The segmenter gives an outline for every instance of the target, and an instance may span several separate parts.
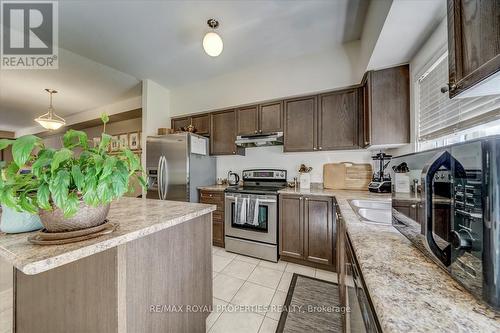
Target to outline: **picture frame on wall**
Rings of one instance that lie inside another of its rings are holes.
[[[140,149],[140,136],[139,132],[133,132],[129,133],[129,148],[132,150],[136,150]]]
[[[122,149],[128,148],[129,144],[129,138],[128,133],[123,133],[125,134],[121,134],[117,137],[119,137],[119,147],[120,151]]]
[[[111,144],[111,151],[118,151],[120,149],[119,142],[119,137],[117,135],[113,135],[112,137]]]

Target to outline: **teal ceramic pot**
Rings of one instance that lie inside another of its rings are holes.
[[[23,212],[18,212],[14,209],[8,207],[2,206],[2,211],[0,221],[0,231],[7,233],[19,233],[28,232],[41,229],[43,228],[39,216]]]

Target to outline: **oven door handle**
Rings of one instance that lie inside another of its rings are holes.
[[[259,201],[259,203],[277,203],[277,201],[273,199],[258,199]],[[229,200],[233,200],[234,202],[235,198],[234,196],[227,196],[226,194],[225,198]]]

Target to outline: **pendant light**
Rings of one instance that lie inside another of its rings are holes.
[[[205,51],[208,55],[212,57],[216,57],[220,55],[223,49],[223,42],[221,38],[215,31],[219,25],[218,21],[214,19],[209,19],[207,22],[208,26],[213,30],[206,34],[203,39],[203,47]]]
[[[65,125],[66,124],[65,120],[56,114],[55,115],[54,109],[52,103],[52,95],[56,93],[57,93],[57,91],[52,89],[45,89],[50,95],[50,104],[48,110],[48,112],[41,116],[35,119],[34,120],[40,124],[43,127],[50,130],[56,130]]]

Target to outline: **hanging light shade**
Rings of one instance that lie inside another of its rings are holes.
[[[215,29],[219,26],[219,22],[214,19],[209,19],[207,22],[208,26],[214,30],[210,32],[209,32],[204,36],[203,41],[203,47],[206,53],[210,56],[215,57],[219,56],[222,52],[223,48],[223,42],[221,38],[215,31]]]
[[[55,114],[52,102],[52,95],[56,93],[57,93],[57,91],[52,89],[45,89],[50,95],[50,104],[48,110],[48,112],[39,117],[35,119],[34,120],[40,124],[43,127],[50,130],[56,130],[65,125],[66,123],[64,119],[56,114]]]

